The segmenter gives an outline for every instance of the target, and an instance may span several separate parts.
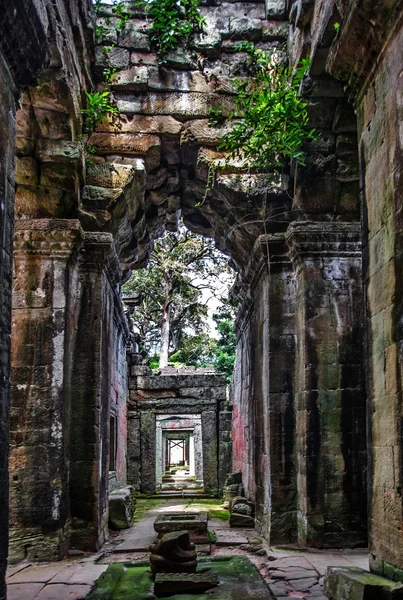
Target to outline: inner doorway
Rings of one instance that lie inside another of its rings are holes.
[[[191,490],[203,491],[203,455],[202,444],[201,415],[157,415],[156,422],[157,433],[156,438],[156,471],[157,489],[162,492]]]

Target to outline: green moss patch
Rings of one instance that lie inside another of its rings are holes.
[[[209,519],[228,520],[230,516],[230,512],[222,507],[218,499],[193,499],[186,505],[185,509],[191,507],[198,510],[208,512]]]
[[[267,586],[256,568],[246,557],[234,556],[232,557],[218,557],[199,560],[199,569],[206,568],[211,568],[217,573],[219,584],[211,594],[215,600],[271,600],[271,596]],[[151,596],[153,589],[153,583],[148,563],[113,563],[102,575],[86,600],[146,600]],[[169,600],[205,600],[207,594],[182,594],[169,597]]]

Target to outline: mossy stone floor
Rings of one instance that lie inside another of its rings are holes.
[[[205,600],[209,597],[213,600],[271,600],[272,598],[267,586],[256,568],[246,557],[239,556],[219,557],[199,560],[199,568],[212,568],[218,575],[219,583],[218,587],[204,594],[183,594],[171,596],[161,600]],[[135,564],[127,563],[115,563],[109,566],[106,572],[102,574],[95,587],[86,600],[149,600],[156,597],[153,594],[153,585],[149,564],[145,562]]]

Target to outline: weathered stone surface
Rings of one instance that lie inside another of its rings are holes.
[[[379,598],[403,598],[403,584],[395,582],[355,567],[329,567],[326,573],[324,584],[324,594],[331,600],[340,600],[347,598],[354,600],[362,600],[371,596]]]
[[[111,491],[108,498],[109,514],[109,523],[113,529],[119,529],[130,528],[133,516],[133,500],[131,490],[128,488],[121,488]]]
[[[154,586],[154,592],[157,597],[163,597],[169,594],[198,593],[202,593],[217,586],[218,584],[218,578],[216,573],[209,569],[208,571],[198,572],[194,574],[164,574],[160,573],[156,575]]]
[[[190,537],[188,531],[183,530],[167,533],[154,545],[150,547],[151,556],[150,554],[151,571],[154,579],[158,573],[195,573],[197,566],[197,555],[194,544],[190,543]]]
[[[255,520],[251,516],[234,512],[232,512],[230,518],[229,522],[231,527],[248,528],[254,528]]]
[[[266,0],[265,4],[266,6],[266,15],[268,19],[282,20],[285,18],[286,4],[285,0]]]
[[[119,111],[124,114],[167,115],[184,118],[185,117],[191,118],[207,117],[212,107],[218,108],[223,106],[227,110],[233,107],[233,102],[228,98],[214,94],[204,95],[193,92],[188,93],[170,92],[158,94],[151,92],[146,95],[128,95],[123,96],[116,92],[115,96],[117,105]]]

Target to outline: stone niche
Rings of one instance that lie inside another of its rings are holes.
[[[183,489],[212,492],[222,491],[223,483],[221,474],[231,470],[231,452],[225,441],[231,430],[230,406],[226,399],[226,385],[225,376],[208,369],[166,369],[154,374],[148,366],[132,365],[129,380],[128,433],[128,481],[138,492],[145,493]],[[178,471],[169,468],[171,449],[180,446],[183,458]],[[129,362],[136,362],[135,356],[129,356]]]

